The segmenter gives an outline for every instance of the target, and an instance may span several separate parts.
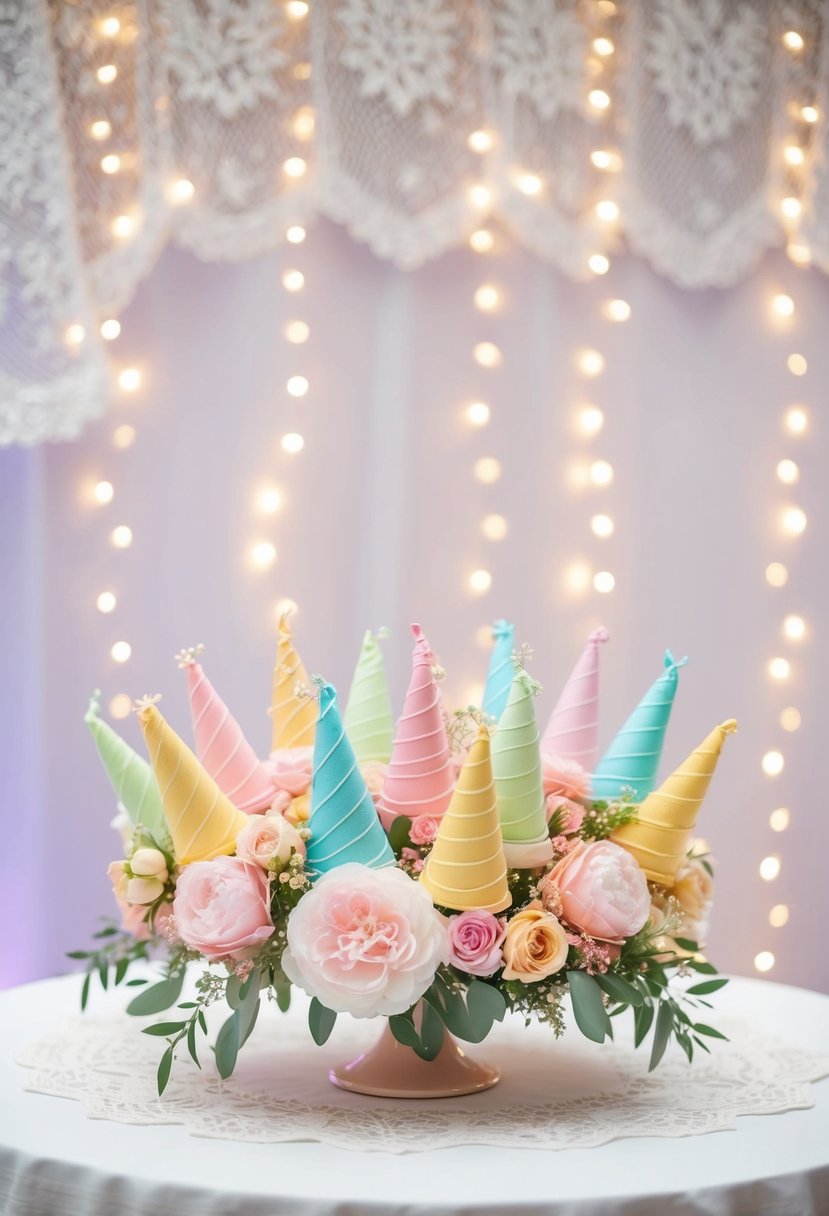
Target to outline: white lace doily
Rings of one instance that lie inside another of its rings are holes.
[[[545,1027],[510,1020],[472,1053],[502,1068],[502,1081],[494,1090],[465,1098],[422,1102],[368,1098],[340,1092],[327,1082],[327,1069],[352,1057],[377,1037],[379,1025],[340,1020],[328,1045],[318,1050],[310,1039],[301,1009],[285,1017],[267,1007],[230,1080],[222,1083],[213,1071],[209,1050],[202,1052],[205,1068],[200,1073],[185,1054],[176,1061],[171,1082],[162,1100],[156,1096],[155,1072],[162,1045],[141,1033],[139,1020],[125,1017],[68,1019],[60,1030],[21,1049],[17,1062],[31,1070],[27,1090],[81,1101],[87,1116],[131,1124],[181,1124],[193,1135],[253,1142],[315,1141],[341,1148],[399,1153],[474,1144],[544,1149],[585,1148],[632,1136],[685,1136],[732,1129],[738,1116],[777,1113],[814,1106],[810,1083],[829,1074],[829,1058],[785,1044],[743,1020],[717,1020],[731,1043],[718,1043],[692,1066],[672,1047],[656,1073],[647,1074],[647,1051],[635,1052],[628,1041],[630,1026],[617,1022],[617,1043],[598,1049],[571,1032],[558,1042]]]

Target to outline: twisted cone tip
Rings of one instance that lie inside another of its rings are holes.
[[[88,705],[84,715],[84,721],[88,723],[98,719],[100,706],[101,689],[95,689],[90,697]]]
[[[587,640],[588,643],[595,644],[607,642],[610,636],[608,631],[605,627],[601,626],[591,632]]]
[[[719,729],[725,737],[726,736],[735,733],[739,727],[736,719],[731,718],[722,723],[719,727]]]
[[[686,666],[689,660],[687,655],[676,661],[669,647],[665,652],[664,665],[666,670],[666,674],[676,671]]]

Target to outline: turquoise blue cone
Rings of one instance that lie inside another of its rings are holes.
[[[515,671],[512,659],[514,647],[514,625],[506,620],[501,619],[494,622],[492,627],[493,647],[490,658],[483,700],[483,711],[498,720],[501,716],[507,704]]]
[[[320,687],[320,711],[315,735],[311,791],[310,838],[307,844],[307,867],[313,878],[349,862],[377,868],[395,864],[395,859],[360,770],[352,747],[345,733],[337,702],[336,690],[331,684],[323,683]]]
[[[679,669],[687,663],[687,657],[676,662],[668,649],[665,655],[665,670],[653,684],[627,720],[597,765],[592,779],[592,795],[595,800],[619,799],[626,788],[634,791],[634,801],[640,802],[656,787],[658,770],[666,731],[672,709],[677,686]]]

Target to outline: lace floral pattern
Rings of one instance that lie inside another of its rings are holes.
[[[108,405],[108,373],[98,322],[124,308],[170,236],[203,259],[241,259],[274,249],[292,224],[326,214],[381,256],[410,269],[463,243],[491,212],[518,242],[574,278],[587,278],[589,255],[611,249],[618,236],[596,222],[595,205],[609,187],[621,207],[620,228],[630,247],[683,287],[727,286],[745,274],[763,250],[784,239],[778,200],[793,191],[804,201],[800,237],[809,241],[813,263],[829,270],[829,154],[829,20],[822,0],[801,0],[791,13],[774,0],[657,0],[650,6],[618,0],[611,14],[581,0],[333,0],[308,6],[260,0],[140,0],[121,9],[117,34],[106,34],[102,0],[6,0],[0,22],[0,147],[0,311],[9,338],[0,348],[0,444],[71,437]],[[792,176],[780,153],[788,140],[804,147],[803,162]],[[597,149],[611,149],[619,172],[604,174],[591,158]],[[170,185],[181,177],[193,184],[190,202],[177,206]],[[802,32],[803,46],[792,52],[782,38],[791,21]],[[807,102],[819,115],[815,124],[798,117]],[[483,144],[468,141],[476,130],[488,133]]]
[[[496,35],[493,62],[500,75],[501,84],[505,94],[513,98],[525,97],[544,120],[553,120],[562,109],[582,110],[587,76],[585,57],[587,45],[587,28],[581,24],[574,7],[552,0],[501,0],[494,13]]]
[[[452,101],[451,83],[456,45],[457,18],[448,0],[344,0],[336,18],[345,35],[345,43],[340,55],[340,62],[360,75],[360,92],[365,98],[383,97],[399,115],[407,115],[419,102],[432,101],[449,106]]]
[[[157,1046],[126,1017],[72,1021],[50,1037],[24,1047],[17,1061],[29,1070],[27,1090],[80,1100],[87,1116],[132,1124],[182,1123],[192,1135],[258,1142],[309,1140],[358,1151],[413,1152],[469,1144],[544,1149],[585,1148],[632,1136],[686,1136],[731,1129],[740,1115],[775,1113],[814,1106],[809,1083],[829,1073],[829,1060],[772,1039],[744,1022],[722,1023],[732,1041],[689,1066],[679,1052],[665,1060],[656,1073],[648,1074],[642,1056],[620,1042],[598,1054],[575,1037],[556,1042],[546,1028],[510,1019],[474,1052],[499,1064],[508,1083],[487,1093],[440,1103],[398,1102],[363,1097],[358,1104],[329,1085],[326,1070],[363,1048],[378,1032],[376,1025],[340,1025],[324,1049],[311,1044],[301,1013],[284,1018],[268,1009],[246,1051],[245,1062],[228,1082],[220,1083],[207,1067],[202,1074],[186,1059],[178,1063],[163,1102],[156,1095]],[[539,1092],[538,1077],[548,1078],[543,1096]]]
[[[757,102],[762,75],[768,53],[768,30],[761,11],[749,3],[729,4],[722,0],[661,0],[651,15],[652,27],[647,36],[647,64],[657,88],[666,101],[669,119],[675,127],[685,126],[699,145],[726,139],[737,126],[749,118]]]

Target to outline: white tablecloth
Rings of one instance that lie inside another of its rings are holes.
[[[87,1118],[80,1104],[23,1090],[30,1077],[12,1059],[26,1042],[48,1033],[77,1010],[78,980],[70,977],[0,993],[0,1211],[9,1216],[189,1216],[196,1213],[260,1216],[509,1216],[532,1213],[541,1216],[692,1216],[818,1216],[829,1212],[829,1079],[813,1086],[814,1108],[738,1119],[735,1130],[678,1139],[647,1137],[617,1140],[590,1149],[528,1150],[468,1145],[410,1154],[360,1153],[320,1143],[248,1143],[200,1138],[175,1125],[133,1126]],[[829,997],[754,980],[736,980],[717,996],[717,1017],[750,1017],[781,1038],[819,1053],[829,1051]],[[118,992],[109,1000],[123,1003],[126,993]]]

